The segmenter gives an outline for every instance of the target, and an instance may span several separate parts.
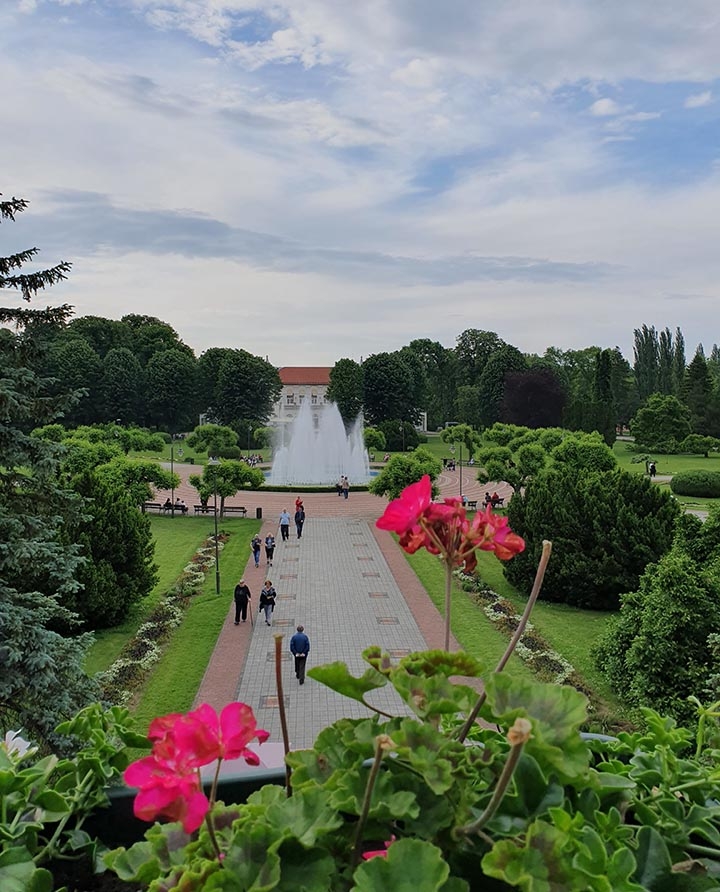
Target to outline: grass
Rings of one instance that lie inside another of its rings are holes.
[[[179,464],[188,463],[192,458],[195,465],[203,466],[208,462],[208,454],[203,451],[197,451],[191,448],[183,441],[176,441],[174,445],[174,462]],[[165,444],[162,453],[145,451],[131,452],[130,456],[134,458],[151,459],[169,463],[171,455],[170,444]],[[259,449],[252,446],[251,453],[261,455],[264,462],[270,462],[270,448]],[[241,447],[243,457],[247,456],[247,449]],[[182,449],[182,455],[178,454]]]
[[[222,520],[222,529],[232,533],[220,556],[221,578],[221,596],[216,596],[214,572],[208,573],[202,593],[192,599],[181,625],[175,632],[141,692],[133,709],[140,729],[144,730],[153,717],[171,712],[183,712],[191,707],[229,609],[235,583],[244,571],[249,555],[249,542],[262,524],[256,520]],[[207,521],[199,520],[203,535],[207,533]]]
[[[463,648],[490,668],[496,666],[507,646],[507,639],[493,624],[481,609],[472,603],[464,592],[455,587],[452,596],[452,611],[451,630]],[[438,558],[423,549],[412,555],[405,554],[406,558],[438,610],[444,616],[444,598],[445,574],[444,567]],[[528,679],[533,677],[529,669],[517,656],[513,654],[505,670],[510,676]]]
[[[165,594],[208,533],[208,519],[159,517],[151,516],[150,520],[155,544],[155,561],[159,570],[159,579],[149,596],[136,606],[121,626],[95,632],[96,641],[90,649],[85,663],[89,675],[107,669],[114,661],[127,641],[131,638],[155,605]]]

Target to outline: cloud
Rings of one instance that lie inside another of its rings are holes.
[[[609,98],[602,98],[595,101],[589,108],[590,114],[597,117],[603,117],[617,115],[621,113],[622,109],[615,101]]]
[[[684,107],[688,109],[697,108],[709,105],[713,100],[713,96],[712,91],[708,90],[697,94],[692,94],[685,99],[684,103]]]

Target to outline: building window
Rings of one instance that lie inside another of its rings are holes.
[[[305,399],[305,395],[304,394],[300,394],[299,397],[299,403],[301,404],[303,403]]]
[[[295,398],[293,393],[288,393],[286,396],[286,404],[289,405],[294,405],[295,402]]]
[[[311,401],[312,405],[317,405],[318,403],[318,397],[316,393],[311,394]]]

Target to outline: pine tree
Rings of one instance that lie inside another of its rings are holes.
[[[685,372],[682,388],[681,398],[690,411],[690,422],[693,433],[704,434],[708,433],[706,421],[707,408],[713,391],[713,382],[701,345],[699,345],[695,355]]]
[[[640,399],[644,402],[649,396],[658,391],[658,358],[659,350],[657,333],[654,326],[643,325],[641,329],[634,329],[634,370]]]
[[[78,547],[63,543],[63,518],[81,515],[82,499],[58,483],[58,445],[27,434],[35,426],[52,421],[73,405],[74,395],[48,396],[50,382],[38,374],[38,340],[31,335],[37,326],[61,326],[71,312],[68,306],[38,310],[22,307],[0,307],[0,322],[15,325],[16,333],[4,328],[0,342],[0,484],[0,724],[0,733],[21,726],[32,736],[51,741],[55,725],[95,697],[97,690],[82,668],[91,637],[87,636],[63,637],[54,628],[73,623],[74,615],[61,606],[64,595],[78,591],[77,572],[82,559]],[[0,288],[18,291],[25,300],[64,278],[71,265],[64,262],[48,270],[26,273],[17,272],[38,253],[34,248],[0,259]],[[11,220],[28,206],[24,200],[0,201],[0,222]]]

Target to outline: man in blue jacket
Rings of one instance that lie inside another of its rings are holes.
[[[295,673],[300,685],[304,684],[306,662],[310,647],[309,637],[304,632],[304,627],[299,625],[296,632],[292,637],[290,643],[290,650],[295,659]]]

